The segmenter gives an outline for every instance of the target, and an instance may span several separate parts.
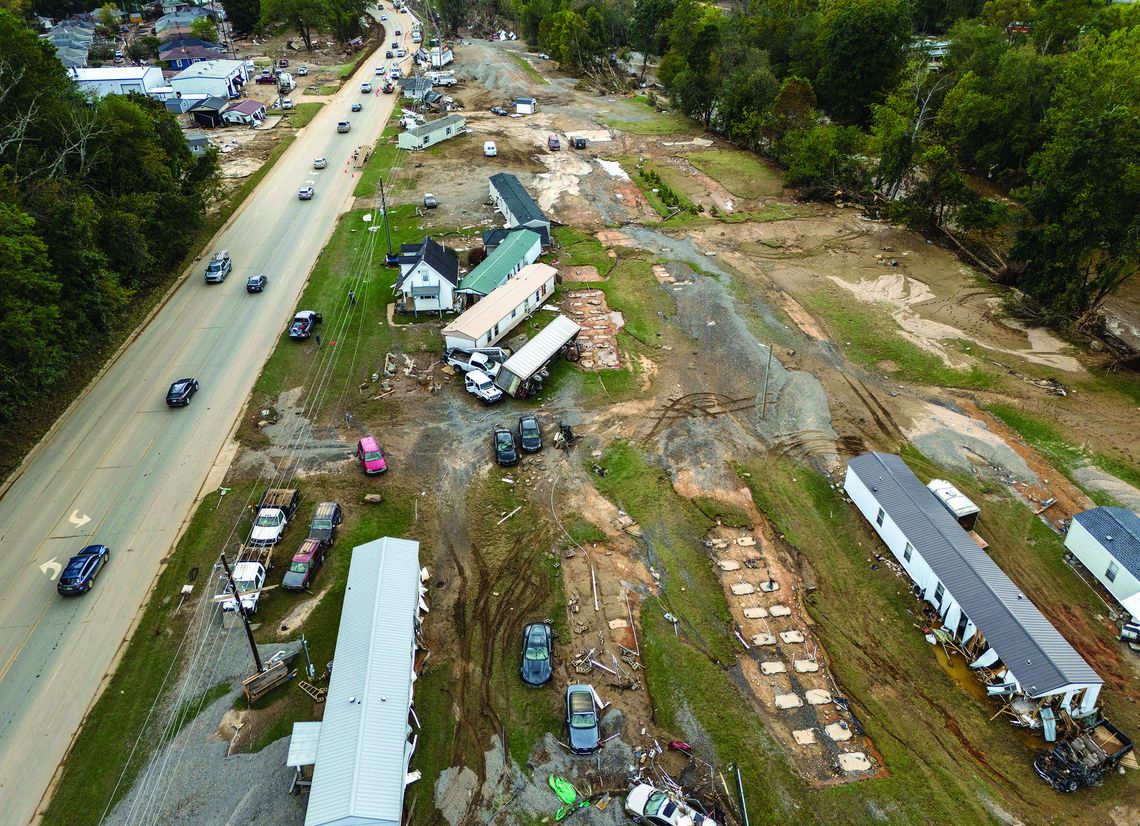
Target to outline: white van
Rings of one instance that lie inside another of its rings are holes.
[[[484,155],[487,157],[493,157],[497,156],[497,148],[494,141],[486,141],[483,147]]]

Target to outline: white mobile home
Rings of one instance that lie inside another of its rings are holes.
[[[498,287],[444,328],[445,348],[468,352],[492,346],[507,335],[512,329],[535,312],[554,290],[556,271],[552,266],[535,263],[522,268],[517,275]]]
[[[1094,712],[1103,681],[1031,602],[979,546],[897,455],[870,452],[849,460],[844,489],[916,585],[915,590],[940,613],[945,629],[973,657],[970,667],[991,669],[996,682],[991,682],[989,692],[1008,696],[1023,695],[1058,707],[1077,718]]]
[[[300,770],[311,759],[314,766],[304,826],[345,826],[349,824],[378,824],[400,826],[405,788],[419,776],[407,770],[417,744],[419,724],[412,709],[416,657],[422,614],[427,610],[421,580],[418,542],[386,537],[353,548],[326,701],[321,723],[295,723],[294,738],[309,741],[308,756],[290,747],[290,764]]]
[[[1140,517],[1128,510],[1116,507],[1100,507],[1074,515],[1064,545],[1101,583],[1131,616],[1134,622],[1140,622]]]
[[[398,135],[398,148],[409,150],[423,149],[464,133],[465,129],[465,118],[460,115],[448,115],[407,130]]]
[[[153,66],[112,66],[92,68],[73,68],[70,74],[80,91],[94,98],[101,97],[108,94],[127,94],[132,93],[147,94],[166,85],[161,69]]]

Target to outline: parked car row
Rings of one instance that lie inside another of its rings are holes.
[[[542,430],[538,418],[532,413],[519,417],[516,432],[500,426],[493,427],[492,442],[496,462],[501,466],[512,466],[518,464],[520,452],[535,453],[542,449]]]

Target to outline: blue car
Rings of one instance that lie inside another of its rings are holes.
[[[84,548],[70,560],[60,576],[57,585],[58,592],[62,595],[73,595],[85,593],[92,588],[95,578],[109,560],[110,552],[108,547],[104,545],[91,545]]]
[[[541,687],[552,679],[552,664],[553,634],[550,626],[544,623],[534,623],[526,626],[523,636],[521,675],[523,681],[530,686]]]
[[[592,687],[586,684],[576,684],[568,687],[566,697],[566,711],[570,751],[575,754],[590,754],[598,750],[600,743],[600,731],[595,697]]]

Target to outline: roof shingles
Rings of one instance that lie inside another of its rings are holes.
[[[1110,554],[1134,576],[1140,579],[1140,517],[1127,509],[1116,507],[1099,507],[1074,515],[1074,520],[1081,524]]]

